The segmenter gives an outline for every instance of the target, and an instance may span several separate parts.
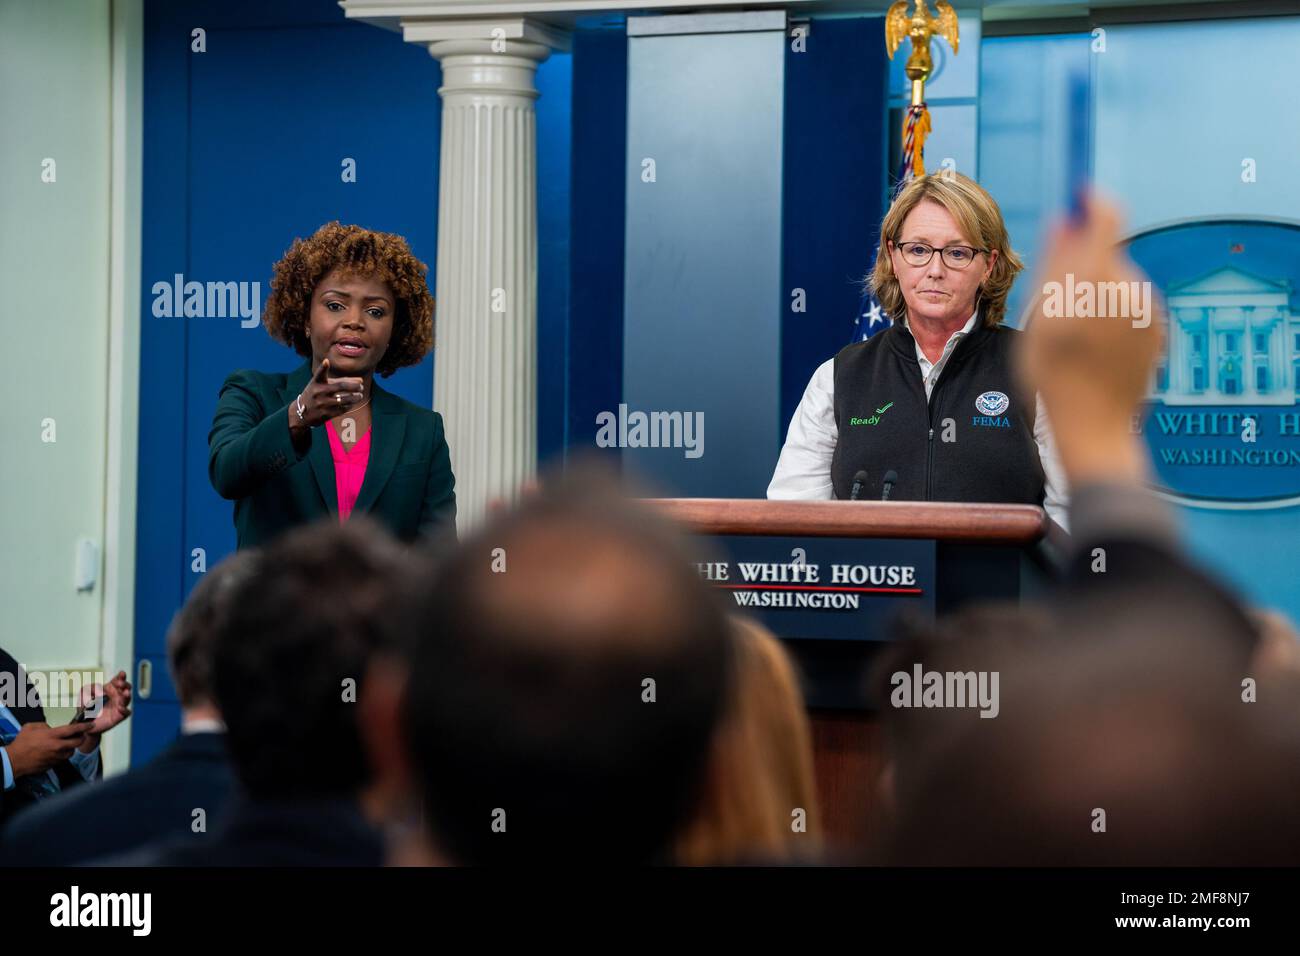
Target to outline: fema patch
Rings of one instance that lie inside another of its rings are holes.
[[[1007,395],[999,391],[988,391],[979,395],[975,401],[977,411],[986,416],[999,416],[1009,408],[1009,399]]]

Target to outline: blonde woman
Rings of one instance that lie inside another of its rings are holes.
[[[794,668],[779,640],[750,618],[733,618],[733,670],[727,705],[715,734],[702,796],[694,815],[677,840],[677,861],[684,865],[723,865],[745,863],[778,863],[815,856],[821,845],[810,727]]]
[[[774,499],[880,499],[1025,503],[1042,505],[1057,523],[1066,527],[1066,487],[1041,402],[1018,387],[1014,364],[1017,332],[1004,326],[1007,297],[1023,264],[1012,249],[999,208],[988,192],[963,174],[944,173],[914,179],[899,194],[882,222],[878,255],[868,283],[893,322],[887,330],[845,348],[817,369],[794,415],[767,496]]]

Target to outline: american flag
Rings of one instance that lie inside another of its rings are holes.
[[[858,313],[854,321],[853,342],[862,341],[889,327],[891,321],[872,292],[868,289],[863,294],[860,301]]]
[[[858,303],[858,314],[853,317],[853,342],[861,342],[879,332],[883,332],[893,324],[893,320],[880,306],[880,300],[867,288]],[[898,166],[898,178],[894,181],[893,194],[896,197],[913,177],[914,171],[913,159],[905,148],[901,163]],[[875,268],[876,256],[880,254],[880,247],[876,245],[876,252],[871,257],[871,268]],[[927,105],[923,103],[919,105],[923,112]],[[928,119],[922,117],[926,122],[926,129],[921,132],[928,130]]]
[[[880,303],[868,287],[863,291],[854,321],[851,342],[862,341],[887,328],[892,324],[892,320],[883,310]],[[913,177],[913,164],[905,158],[894,192],[895,196]],[[879,248],[877,245],[875,254],[871,257],[869,268],[873,268]]]

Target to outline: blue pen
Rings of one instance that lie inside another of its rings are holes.
[[[1087,70],[1076,70],[1071,72],[1067,86],[1067,132],[1068,138],[1066,146],[1067,180],[1067,204],[1070,221],[1076,224],[1081,223],[1085,216],[1084,200],[1089,190],[1090,178],[1091,145],[1090,136],[1091,114],[1089,74]]]

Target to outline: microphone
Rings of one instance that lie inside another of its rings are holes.
[[[868,476],[866,470],[858,470],[854,476],[849,500],[854,501],[859,500],[863,484],[866,482]]]
[[[881,499],[883,501],[889,500],[889,496],[893,486],[898,481],[898,475],[896,471],[891,469],[884,474],[883,483],[883,491]]]

